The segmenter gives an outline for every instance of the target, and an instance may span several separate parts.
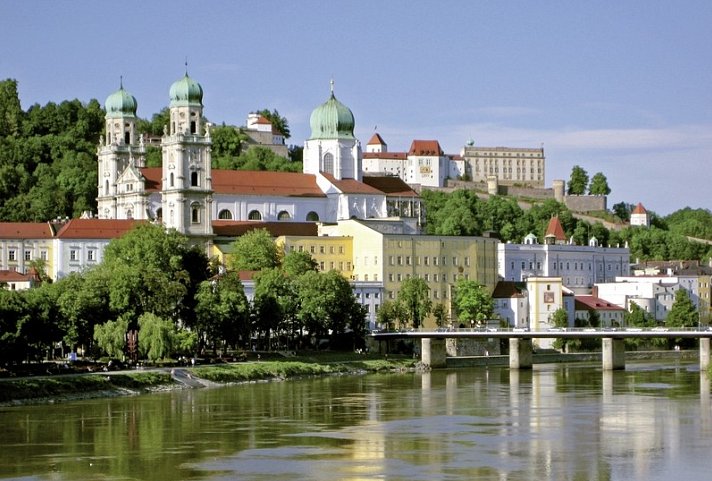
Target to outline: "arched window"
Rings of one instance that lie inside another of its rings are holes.
[[[191,121],[190,124],[190,132],[191,134],[195,134],[196,132],[196,123],[195,121]]]
[[[286,211],[280,211],[278,215],[278,220],[288,220],[291,218],[289,213]]]
[[[132,209],[127,209],[126,214],[126,218],[129,219],[133,219]]]
[[[169,181],[169,185],[170,187],[174,187],[174,173],[171,172],[170,174]]]
[[[191,205],[191,222],[194,223],[200,223],[200,206],[198,203],[194,203],[192,204]]]
[[[260,212],[257,210],[252,210],[254,211],[250,211],[248,215],[248,220],[262,220],[262,216]]]
[[[225,220],[232,220],[232,215],[230,211],[226,209],[224,209],[220,211],[218,215],[218,219]]]
[[[108,178],[105,182],[105,195],[109,195],[109,181]]]
[[[156,212],[156,218],[160,223],[162,220],[162,208],[158,208]]]
[[[124,135],[124,143],[126,144],[130,144],[130,132],[125,132]]]
[[[195,187],[199,185],[199,181],[198,183],[199,177],[198,172],[193,171],[192,173],[191,171],[191,186]]]
[[[316,212],[312,211],[311,211],[307,214],[306,219],[308,221],[316,222],[319,221],[319,216]]]
[[[323,172],[325,172],[333,175],[334,173],[334,161],[333,154],[329,153],[326,153],[323,158],[323,164],[322,168]]]

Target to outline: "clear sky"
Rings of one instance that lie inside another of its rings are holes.
[[[545,147],[547,186],[555,179],[568,180],[574,164],[590,173],[604,172],[612,189],[608,208],[617,202],[641,203],[662,216],[684,207],[711,208],[712,148],[712,0],[497,1],[396,0],[322,1],[189,1],[3,0],[0,4],[0,78],[16,78],[23,107],[71,99],[103,101],[118,88],[121,75],[125,88],[138,99],[138,115],[147,119],[167,105],[170,85],[184,74],[187,57],[189,74],[204,87],[205,115],[211,122],[244,125],[248,112],[263,108],[276,109],[288,119],[293,134],[288,143],[301,144],[309,135],[309,114],[329,96],[329,81],[334,78],[336,97],[353,110],[357,135],[365,145],[376,128],[392,151],[408,150],[412,139],[437,139],[447,153],[458,153],[469,139],[482,146]]]

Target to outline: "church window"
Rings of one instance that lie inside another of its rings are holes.
[[[288,211],[280,211],[278,215],[278,220],[289,220],[291,217]]]
[[[231,210],[223,209],[218,214],[218,218],[222,220],[232,220],[232,215],[230,211]]]
[[[124,143],[126,144],[130,144],[130,132],[125,132],[124,135]]]
[[[327,173],[332,174],[334,173],[334,161],[333,154],[329,153],[326,153],[323,158],[323,171]]]
[[[170,187],[174,187],[174,174],[172,173],[170,173],[169,184]]]
[[[201,222],[200,217],[200,205],[196,203],[195,203],[191,205],[191,222],[195,224],[195,223],[199,223]]]
[[[199,177],[198,172],[194,172],[191,172],[191,186],[195,187],[199,185]]]
[[[195,121],[191,121],[190,124],[190,132],[191,134],[195,134],[197,130],[196,126],[196,122]]]
[[[126,212],[126,218],[129,219],[133,219],[133,214],[131,209],[128,209]]]
[[[262,220],[262,216],[260,212],[257,210],[253,210],[249,212],[248,216],[248,220],[258,220],[256,221]]]
[[[105,195],[109,195],[109,182],[107,179],[105,182]]]
[[[162,221],[162,208],[158,208],[156,212],[156,217],[158,221]]]
[[[307,214],[306,219],[308,221],[316,222],[319,221],[319,217],[317,213],[313,211],[312,211]]]

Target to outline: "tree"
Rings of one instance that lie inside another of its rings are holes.
[[[295,324],[295,319],[297,315],[297,307],[299,303],[296,284],[296,279],[288,278],[282,270],[275,268],[264,268],[255,277],[255,287],[253,303],[253,312],[255,319],[255,328],[264,334],[269,346],[271,346],[271,333],[283,330],[291,331],[292,335],[298,330]]]
[[[586,193],[586,188],[589,182],[589,178],[587,173],[581,166],[575,165],[572,170],[570,178],[568,185],[568,191],[567,191],[569,195],[582,195]]]
[[[551,325],[557,328],[564,329],[569,327],[568,316],[568,312],[563,307],[555,310],[550,319]],[[576,339],[556,338],[552,345],[555,348],[563,351],[567,350],[567,347],[578,344]]]
[[[494,317],[494,302],[491,296],[487,291],[486,287],[473,280],[459,279],[455,286],[455,293],[454,300],[459,320],[470,324],[471,325],[475,324],[479,325]]]
[[[698,311],[691,299],[687,290],[680,288],[675,293],[675,300],[665,320],[665,325],[669,327],[678,328],[686,328],[695,327],[698,322]]]
[[[212,151],[212,158],[213,166],[227,169],[230,161],[234,161],[241,155],[243,144],[248,138],[236,127],[222,125],[224,126],[217,126],[211,129]],[[234,163],[232,168],[237,168]]]
[[[632,205],[625,202],[620,202],[612,205],[612,213],[620,219],[621,221],[626,222],[630,220],[630,216],[633,209]]]
[[[599,172],[592,177],[589,187],[589,194],[594,195],[606,195],[610,194],[611,190],[608,185],[607,179],[603,173]]]
[[[296,277],[309,271],[318,271],[318,265],[309,252],[289,251],[284,257],[282,261],[282,268],[288,276]]]
[[[273,268],[279,265],[279,260],[276,246],[269,232],[263,228],[250,230],[238,238],[232,243],[233,253],[229,261],[229,265],[230,269],[238,271],[257,271],[267,268]]]
[[[114,321],[108,321],[103,324],[94,325],[94,339],[99,347],[107,353],[110,357],[123,358],[126,345],[126,335],[129,325],[129,320],[125,317],[120,317]]]
[[[381,305],[376,316],[379,326],[387,330],[393,330],[396,326],[403,327],[407,318],[407,313],[399,301],[386,300]]]
[[[442,303],[438,303],[434,305],[432,312],[435,322],[438,327],[443,327],[446,325],[448,317],[447,307]]]
[[[12,79],[8,79],[0,82],[0,138],[10,136],[14,136],[19,135],[24,114],[22,110],[17,90],[17,81]]]
[[[398,294],[398,300],[409,314],[413,328],[419,328],[422,324],[425,317],[430,313],[432,306],[432,302],[430,299],[430,289],[425,281],[421,278],[411,277],[402,282]]]
[[[177,344],[178,332],[174,323],[168,319],[163,318],[151,313],[144,313],[138,318],[139,332],[139,350],[142,356],[154,362],[168,357],[174,353]]]
[[[206,339],[216,353],[221,340],[234,348],[240,339],[246,340],[250,337],[249,320],[250,308],[242,284],[236,273],[230,272],[213,280],[206,280],[201,283],[196,294],[196,330],[200,331],[199,339]]]
[[[279,112],[275,108],[271,111],[268,109],[263,109],[256,112],[261,115],[271,122],[274,129],[283,135],[284,138],[286,139],[290,138],[291,134],[288,123],[287,118],[280,116]]]

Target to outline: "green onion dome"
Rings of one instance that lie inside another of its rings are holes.
[[[169,94],[171,107],[182,106],[202,106],[203,90],[200,84],[189,77],[186,71],[185,76],[172,84]]]
[[[121,83],[120,89],[108,96],[105,102],[105,108],[107,117],[118,117],[135,116],[137,109],[137,102],[134,96],[133,96],[124,89]]]
[[[311,135],[311,139],[353,139],[355,123],[353,114],[351,110],[336,99],[333,90],[333,81],[332,84],[330,98],[324,103],[316,108],[312,113],[310,119]]]

